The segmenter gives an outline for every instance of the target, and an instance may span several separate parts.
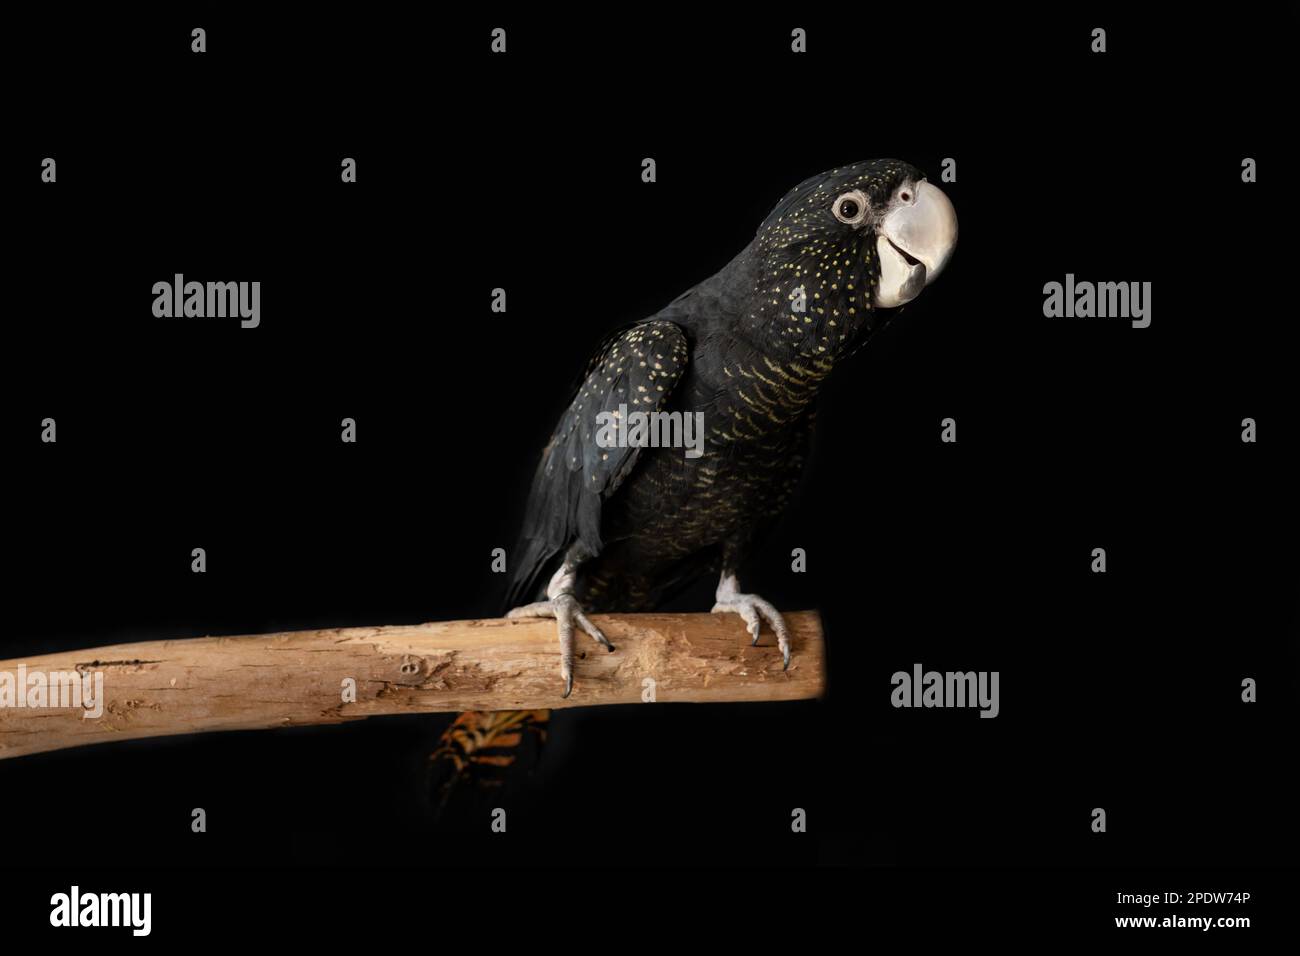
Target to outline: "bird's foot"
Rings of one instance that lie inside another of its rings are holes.
[[[734,578],[724,578],[717,591],[715,604],[711,613],[736,613],[741,616],[752,638],[751,647],[758,644],[760,632],[760,622],[765,620],[774,632],[783,657],[784,669],[788,669],[791,657],[791,644],[789,630],[780,612],[769,602],[757,595],[740,593],[736,590]]]
[[[561,647],[561,676],[565,686],[563,698],[569,697],[573,687],[573,666],[575,651],[575,624],[612,653],[615,648],[601,630],[590,621],[572,594],[560,593],[548,600],[521,606],[511,610],[506,614],[507,619],[530,618],[554,618],[557,622],[558,634]]]

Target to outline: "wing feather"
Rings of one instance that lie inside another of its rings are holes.
[[[596,442],[601,412],[617,413],[624,404],[628,413],[662,411],[690,362],[687,337],[680,327],[664,320],[649,320],[624,328],[607,338],[588,367],[587,374],[544,449],[532,485],[520,543],[516,548],[507,600],[511,607],[533,595],[545,571],[554,568],[570,546],[578,542],[587,553],[597,555],[601,548],[601,511],[603,503],[613,496],[635,468],[642,449],[631,447],[602,447]]]

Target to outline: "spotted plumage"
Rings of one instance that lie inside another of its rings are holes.
[[[586,610],[646,610],[702,575],[735,572],[763,530],[780,514],[796,488],[806,456],[819,386],[835,365],[879,325],[872,295],[880,274],[871,226],[903,184],[920,181],[921,173],[904,163],[887,159],[836,169],[799,184],[776,205],[750,244],[725,267],[651,317],[606,339],[542,454],[532,489],[508,598],[511,605],[531,598],[566,561],[575,568],[571,593]],[[688,458],[679,448],[599,448],[595,440],[597,413],[616,411],[621,402],[641,402],[646,409],[704,413],[705,447],[700,458]],[[842,222],[831,205],[850,192],[865,198],[857,225]]]

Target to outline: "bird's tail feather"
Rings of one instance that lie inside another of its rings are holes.
[[[549,710],[528,711],[462,712],[442,734],[436,747],[429,757],[429,791],[436,818],[440,818],[455,804],[470,806],[485,796],[498,794],[517,777],[512,771],[533,769],[545,741],[550,714]]]

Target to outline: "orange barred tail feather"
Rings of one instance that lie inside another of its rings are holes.
[[[429,756],[430,792],[437,816],[441,816],[455,795],[469,797],[498,790],[504,786],[512,770],[531,768],[545,743],[550,710],[521,711],[463,712],[443,732],[435,749]]]

